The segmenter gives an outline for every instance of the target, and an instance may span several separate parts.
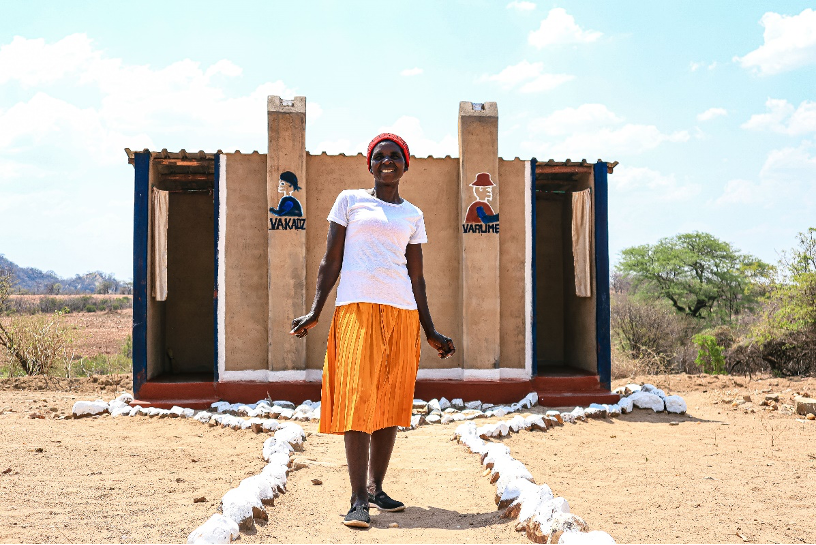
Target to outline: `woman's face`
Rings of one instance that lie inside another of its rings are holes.
[[[371,172],[374,176],[375,180],[386,183],[393,183],[398,182],[405,172],[405,161],[400,147],[395,143],[391,141],[383,141],[373,148],[371,159]]]

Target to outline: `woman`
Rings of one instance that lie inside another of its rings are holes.
[[[399,196],[399,183],[409,164],[409,146],[398,136],[385,132],[372,140],[367,149],[367,163],[374,180],[374,189],[347,190],[340,193],[328,217],[330,223],[326,251],[319,268],[315,298],[309,313],[293,320],[291,333],[301,338],[316,324],[328,296],[339,276],[335,311],[330,330],[323,374],[320,432],[343,434],[352,493],[350,509],[344,520],[345,526],[369,527],[369,503],[385,511],[403,511],[405,505],[391,498],[381,489],[399,426],[409,426],[414,388],[420,354],[419,324],[423,328],[428,342],[443,359],[456,352],[452,340],[436,331],[428,307],[424,278],[421,243],[427,242],[422,211]]]

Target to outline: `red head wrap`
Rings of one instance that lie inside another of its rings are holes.
[[[379,143],[386,140],[394,142],[401,149],[405,162],[406,170],[409,165],[409,149],[407,143],[400,137],[391,133],[382,133],[374,138],[369,144],[367,150],[367,164],[369,171],[371,167],[371,156],[374,149]]]

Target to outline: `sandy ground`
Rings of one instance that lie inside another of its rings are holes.
[[[539,483],[548,483],[592,528],[608,532],[619,542],[719,543],[766,542],[816,542],[816,519],[813,515],[813,483],[816,476],[816,423],[758,405],[767,392],[779,393],[783,404],[797,391],[816,392],[816,379],[797,381],[778,379],[749,380],[729,377],[639,377],[686,398],[689,415],[672,416],[639,410],[621,418],[562,426],[546,432],[526,432],[504,439],[514,456],[525,464]],[[0,542],[183,542],[189,532],[217,511],[220,497],[243,478],[258,473],[265,463],[259,458],[264,435],[208,427],[188,420],[102,417],[78,420],[30,419],[29,414],[57,415],[67,412],[75,399],[94,399],[104,386],[103,398],[111,399],[113,386],[90,382],[60,384],[52,382],[46,390],[31,390],[38,381],[19,380],[0,383]],[[311,435],[301,456],[309,466],[291,473],[287,492],[269,509],[270,521],[240,540],[246,542],[420,542],[527,542],[495,509],[494,487],[482,476],[478,458],[450,439],[455,425],[439,425],[399,434],[385,490],[409,506],[404,513],[379,513],[372,508],[373,527],[365,532],[341,526],[349,495],[341,436]],[[750,394],[752,401],[733,408],[729,401]],[[308,432],[316,432],[315,424],[303,425]],[[192,502],[203,495],[206,502]]]

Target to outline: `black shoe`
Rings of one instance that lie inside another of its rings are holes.
[[[395,512],[402,511],[405,509],[405,505],[401,502],[396,501],[389,497],[383,490],[376,494],[376,495],[369,493],[368,498],[369,503],[375,505],[380,511]]]
[[[350,527],[368,528],[370,525],[369,507],[361,505],[353,506],[352,507],[344,518],[343,524]]]

